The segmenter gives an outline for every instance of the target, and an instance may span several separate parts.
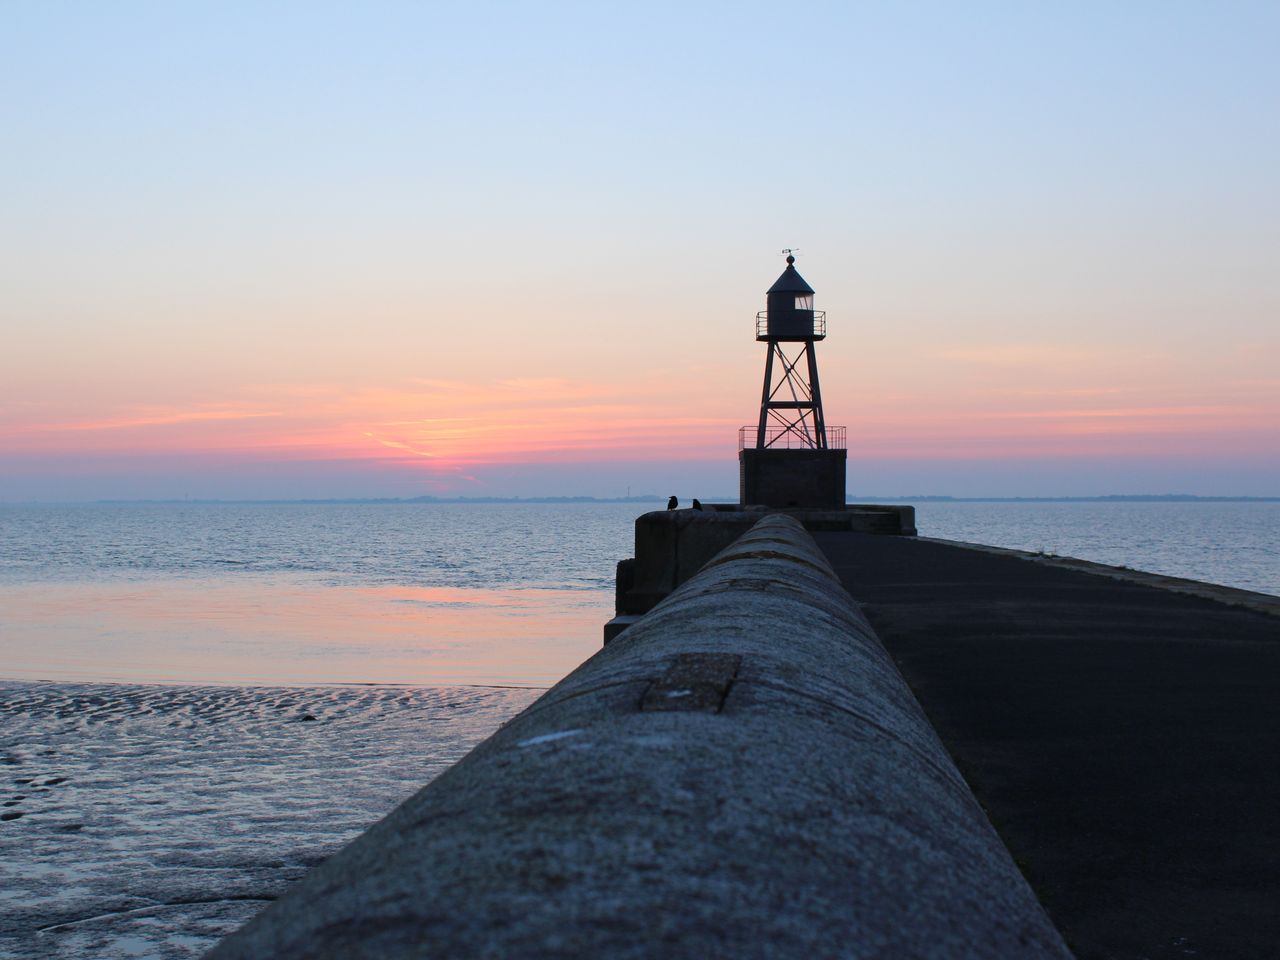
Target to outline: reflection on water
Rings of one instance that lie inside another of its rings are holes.
[[[548,686],[599,649],[601,626],[610,615],[611,596],[603,591],[559,589],[482,590],[451,587],[338,587],[315,582],[265,583],[229,578],[223,580],[29,584],[0,586],[0,658],[5,676],[24,679],[158,681],[294,684],[335,683],[482,684]]]

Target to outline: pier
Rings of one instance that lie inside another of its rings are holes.
[[[984,547],[858,530],[859,519],[842,529],[811,511],[812,535],[795,519],[767,513],[686,578],[673,554],[664,568],[672,590],[615,625],[606,647],[443,776],[430,784],[214,951],[212,958],[473,956],[744,957],[1265,957],[1280,936],[1280,829],[1273,811],[1280,792],[1279,599],[1238,590]],[[632,587],[645,554],[723,537],[743,515],[672,511],[637,520],[637,562],[619,568]],[[619,607],[637,600],[619,585]]]
[[[792,517],[766,516],[516,719],[325,864],[211,954],[211,958],[352,957],[913,957],[1066,958],[1067,949],[912,697],[895,666],[811,536]]]
[[[1280,937],[1280,601],[1277,597],[1100,565],[922,539],[817,532],[815,538],[889,650],[955,761],[1068,943],[1082,960],[1191,957],[1256,958],[1274,955]]]

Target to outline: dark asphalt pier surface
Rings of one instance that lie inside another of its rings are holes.
[[[1153,587],[956,545],[852,533],[817,533],[815,538],[880,635],[991,820],[1080,960],[1189,958],[1260,958],[1280,955],[1280,617]]]

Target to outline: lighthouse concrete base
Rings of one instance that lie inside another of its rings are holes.
[[[847,449],[793,449],[747,448],[739,451],[740,471],[740,502],[778,508],[794,507],[828,509],[844,509],[846,497],[846,471]]]

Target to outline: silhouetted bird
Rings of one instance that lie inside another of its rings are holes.
[[[667,506],[667,510],[675,510],[678,506],[678,500],[676,496],[672,495],[669,499]]]
[[[692,509],[700,511],[704,509],[699,499],[695,498],[692,501]]]

